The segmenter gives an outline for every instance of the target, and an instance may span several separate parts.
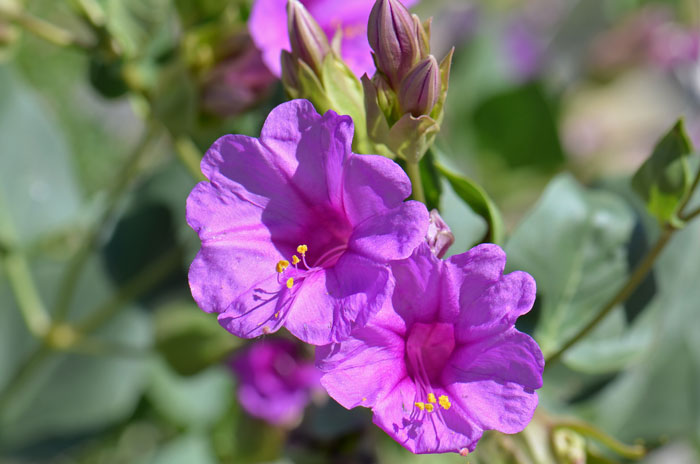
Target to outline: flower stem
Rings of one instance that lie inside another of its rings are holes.
[[[18,306],[28,328],[31,333],[38,338],[43,338],[47,333],[51,324],[51,320],[49,315],[40,296],[31,274],[30,268],[25,256],[20,251],[14,250],[8,250],[2,257],[4,267]]]
[[[76,36],[71,32],[39,18],[19,9],[4,5],[0,1],[0,18],[13,23],[19,26],[38,37],[59,46],[70,47],[75,47],[83,49],[91,49],[93,45]]]
[[[426,202],[425,196],[421,179],[419,164],[406,161],[406,172],[410,179],[412,184],[412,191],[413,199],[421,202],[425,204]]]
[[[618,292],[598,313],[593,319],[576,334],[566,342],[562,346],[558,351],[548,357],[546,361],[545,368],[549,367],[560,359],[563,354],[572,346],[588,335],[608,314],[613,309],[619,304],[627,300],[629,297],[644,279],[653,266],[660,253],[665,247],[677,229],[668,225],[663,228],[661,235],[653,247],[629,277],[626,283]]]
[[[83,239],[81,247],[75,254],[70,262],[61,282],[54,314],[56,322],[60,323],[68,317],[71,302],[83,268],[98,241],[104,225],[113,214],[122,195],[131,182],[143,157],[148,151],[148,147],[158,132],[155,125],[149,124],[143,136],[123,166],[115,182],[107,193],[106,205],[99,217],[95,220]]]
[[[646,451],[644,447],[640,445],[627,445],[606,434],[586,423],[575,421],[559,422],[553,426],[553,431],[559,429],[568,429],[587,437],[591,438],[606,446],[606,447],[620,456],[629,459],[640,459],[645,455]]]
[[[178,158],[193,178],[198,181],[205,181],[207,180],[200,170],[200,164],[202,159],[202,155],[192,140],[186,136],[180,136],[174,139],[174,147]]]

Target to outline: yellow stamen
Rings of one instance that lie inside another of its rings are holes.
[[[428,397],[427,395],[428,401],[430,403],[437,403],[436,396],[433,394],[435,393],[428,393]]]
[[[439,398],[439,402],[440,406],[444,408],[445,410],[449,410],[451,406],[451,403],[449,399],[446,395],[441,395]]]
[[[425,410],[426,404],[422,402],[416,402],[414,403],[421,411]]]
[[[292,264],[296,266],[300,261],[301,261],[299,257],[295,255],[293,255],[292,258]]]
[[[297,252],[304,256],[308,249],[307,245],[299,245],[297,248]]]
[[[294,283],[294,279],[293,278],[289,278],[286,283],[287,288],[290,289],[291,289]]]
[[[430,403],[426,403],[428,404],[425,404],[425,408],[427,412],[433,412],[434,410],[434,405]]]
[[[285,260],[280,260],[276,265],[276,270],[278,273],[282,273],[289,265],[290,264],[289,261]]]

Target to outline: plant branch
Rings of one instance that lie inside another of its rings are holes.
[[[134,176],[143,157],[148,151],[148,147],[158,132],[154,125],[149,125],[141,139],[123,166],[116,180],[107,193],[106,206],[87,232],[79,249],[70,262],[61,282],[54,314],[57,322],[61,322],[67,319],[74,293],[84,266],[97,243],[104,225],[114,213],[122,194],[130,186]]]
[[[25,256],[19,250],[8,250],[2,257],[3,264],[16,301],[21,313],[30,332],[39,339],[43,338],[47,333],[51,324],[51,320],[37,289],[36,285],[31,274],[30,268]]]
[[[412,187],[412,195],[414,199],[421,202],[425,204],[426,202],[425,196],[421,179],[420,169],[418,162],[414,163],[407,161],[406,164],[406,172],[408,176],[411,181]]]
[[[559,422],[554,425],[552,431],[560,429],[568,429],[578,433],[583,436],[591,438],[606,446],[606,447],[620,456],[629,459],[641,459],[646,453],[645,447],[638,445],[628,445],[618,441],[614,438],[606,434],[586,423],[577,421],[570,421],[568,422]]]
[[[78,37],[69,31],[19,9],[0,3],[0,18],[6,20],[19,26],[38,37],[59,46],[68,47],[76,47],[82,49],[91,49],[94,45]]]

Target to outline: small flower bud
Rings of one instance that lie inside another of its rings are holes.
[[[398,89],[402,79],[419,60],[421,47],[413,18],[407,8],[398,0],[377,0],[371,11],[368,24],[368,41],[375,54],[376,63],[378,68],[387,78],[392,88]]]
[[[430,247],[431,251],[439,258],[442,258],[445,254],[450,246],[454,243],[455,238],[451,231],[451,230],[441,217],[436,209],[430,210],[429,221],[430,221],[426,235],[426,241]]]
[[[331,49],[326,35],[318,24],[301,3],[297,0],[290,0],[287,4],[288,26],[289,37],[292,50],[292,55],[308,64],[316,73],[319,73],[324,59]]]
[[[401,84],[398,96],[400,106],[404,113],[410,113],[416,117],[423,115],[428,115],[437,102],[441,91],[441,83],[439,66],[434,56],[430,55],[426,59],[418,63],[403,80]]]

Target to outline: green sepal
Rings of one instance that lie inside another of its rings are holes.
[[[647,209],[661,224],[670,223],[674,225],[680,225],[677,217],[679,207],[691,192],[692,176],[689,164],[689,157],[693,149],[684,128],[683,120],[681,119],[673,127],[656,145],[651,155],[640,167],[632,178],[633,189],[639,194],[644,201]]]

